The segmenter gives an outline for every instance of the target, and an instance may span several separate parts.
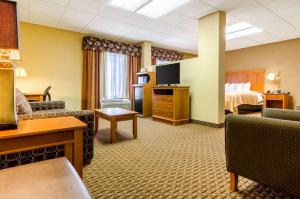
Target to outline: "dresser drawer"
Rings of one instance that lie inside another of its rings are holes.
[[[173,103],[173,96],[171,95],[153,95],[154,102],[157,102],[155,101],[160,102],[166,102]]]
[[[166,118],[173,119],[173,114],[174,116],[173,112],[163,110],[155,109],[154,108],[153,113],[154,116],[158,116]]]
[[[154,102],[153,105],[153,109],[160,110],[164,110],[172,112],[173,110],[173,103],[163,102]]]

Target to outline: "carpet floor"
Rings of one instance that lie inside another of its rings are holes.
[[[138,139],[132,139],[132,122],[118,122],[118,142],[110,145],[110,135],[109,122],[100,119],[100,130],[95,138],[94,157],[91,164],[84,168],[84,181],[93,198],[292,198],[286,194],[277,191],[241,177],[239,179],[239,191],[233,193],[229,193],[229,176],[226,169],[224,146],[224,129],[216,129],[195,124],[189,124],[176,127],[146,119],[138,118]]]

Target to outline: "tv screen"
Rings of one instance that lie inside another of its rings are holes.
[[[169,84],[167,85],[174,84],[180,84],[180,63],[175,63],[173,64],[169,64],[156,66],[156,82],[158,85],[161,84]]]

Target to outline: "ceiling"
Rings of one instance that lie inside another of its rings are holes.
[[[186,52],[197,53],[197,19],[208,14],[220,10],[227,11],[227,25],[231,25],[239,22],[244,21],[264,30],[263,32],[226,41],[226,49],[231,50],[296,38],[300,37],[300,0],[192,0],[158,19],[153,19],[122,9],[110,6],[106,3],[110,0],[15,0],[18,2],[21,21],[53,27],[75,31],[110,39],[131,42],[151,41],[154,46],[180,50]]]

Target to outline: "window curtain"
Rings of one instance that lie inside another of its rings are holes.
[[[86,109],[90,110],[99,108],[100,92],[100,71],[101,55],[102,51],[94,50],[86,50],[88,49],[84,50],[83,70],[82,93],[82,109]]]
[[[156,65],[156,58],[153,58],[151,59],[152,65]]]
[[[128,75],[125,75],[129,73],[128,66],[128,56],[123,54],[107,52],[104,52],[103,61],[103,92],[103,99],[113,99],[128,98],[129,88],[129,80]]]
[[[133,84],[137,84],[137,74],[140,70],[141,62],[140,57],[138,56],[129,55],[128,57],[129,73],[129,97],[132,101],[134,97],[133,94]]]

